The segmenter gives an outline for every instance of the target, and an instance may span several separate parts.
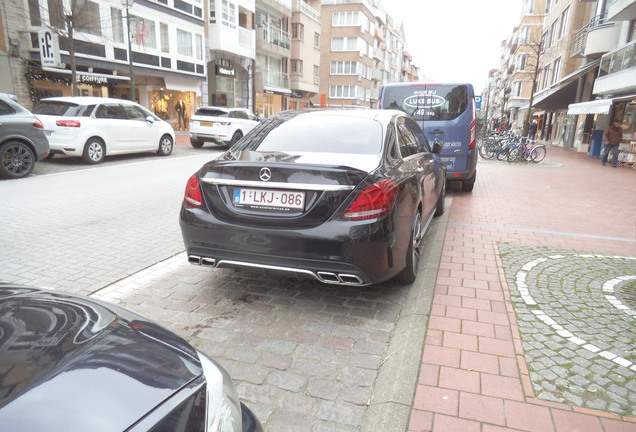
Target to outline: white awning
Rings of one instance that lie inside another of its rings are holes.
[[[195,93],[197,96],[201,96],[201,85],[204,79],[200,78],[192,79],[177,78],[172,76],[168,76],[164,75],[163,77],[166,89],[172,90],[187,91]]]
[[[612,104],[612,99],[599,99],[601,100],[596,100],[578,103],[569,105],[567,113],[568,115],[591,114],[609,114],[610,108]]]

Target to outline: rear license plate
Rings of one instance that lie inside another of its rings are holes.
[[[305,193],[303,192],[276,190],[264,190],[254,189],[238,188],[234,190],[233,202],[235,206],[249,206],[261,208],[292,209],[304,209]]]
[[[215,123],[209,122],[201,122],[201,126],[213,126],[214,124]]]

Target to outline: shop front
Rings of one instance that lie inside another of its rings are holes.
[[[619,161],[632,165],[636,163],[636,95],[629,95],[612,98],[601,99],[573,104],[569,105],[567,113],[571,122],[578,125],[574,140],[576,148],[580,151],[585,152],[594,157],[600,157],[603,153],[603,135],[612,120],[618,121],[623,129],[623,138],[620,146]]]
[[[49,97],[72,96],[71,75],[71,71],[66,69],[43,68],[32,66],[28,66],[26,72],[27,81],[31,95],[32,100],[37,101]],[[92,68],[87,71],[76,71],[79,95],[83,96],[115,97],[118,87],[129,83],[130,78],[103,71],[93,71]]]

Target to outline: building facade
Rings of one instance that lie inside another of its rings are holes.
[[[9,51],[5,65],[12,79],[2,83],[3,90],[16,94],[21,102],[27,106],[43,97],[81,95],[131,98],[131,84],[135,89],[135,99],[161,117],[176,124],[175,104],[181,99],[186,103],[188,116],[201,96],[201,85],[205,77],[203,15],[200,0],[180,1],[163,0],[159,1],[139,0],[135,2],[75,0],[25,0],[12,3],[5,3],[6,25],[4,30],[13,48]],[[130,73],[129,51],[132,55],[134,78]],[[44,59],[43,52],[50,52],[52,57]],[[71,78],[74,74],[77,85],[73,87]]]
[[[208,105],[230,107],[242,107],[254,110],[255,105],[254,96],[254,76],[256,55],[255,34],[255,16],[256,9],[255,0],[240,0],[236,1],[220,0],[208,0],[207,6],[206,37],[208,58],[207,67],[207,80],[204,86],[202,105]]]

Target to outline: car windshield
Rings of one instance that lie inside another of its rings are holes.
[[[248,136],[251,138],[244,148],[250,150],[296,153],[312,152],[321,153],[343,153],[376,155],[381,153],[383,137],[383,130],[381,124],[374,120],[354,117],[347,117],[332,115],[311,116],[307,115],[300,115],[285,122],[276,121],[266,122],[263,127]]]
[[[416,120],[452,120],[456,118],[468,108],[468,91],[466,85],[435,85],[410,85],[390,87],[386,88],[383,96],[381,108],[386,109],[392,108],[401,110],[410,115]]]
[[[50,101],[42,100],[35,108],[33,112],[37,114],[73,117],[89,117],[94,109],[96,105],[79,105],[74,103],[59,101]]]
[[[196,110],[195,115],[209,116],[218,117],[228,117],[228,112],[222,110],[202,107]]]

